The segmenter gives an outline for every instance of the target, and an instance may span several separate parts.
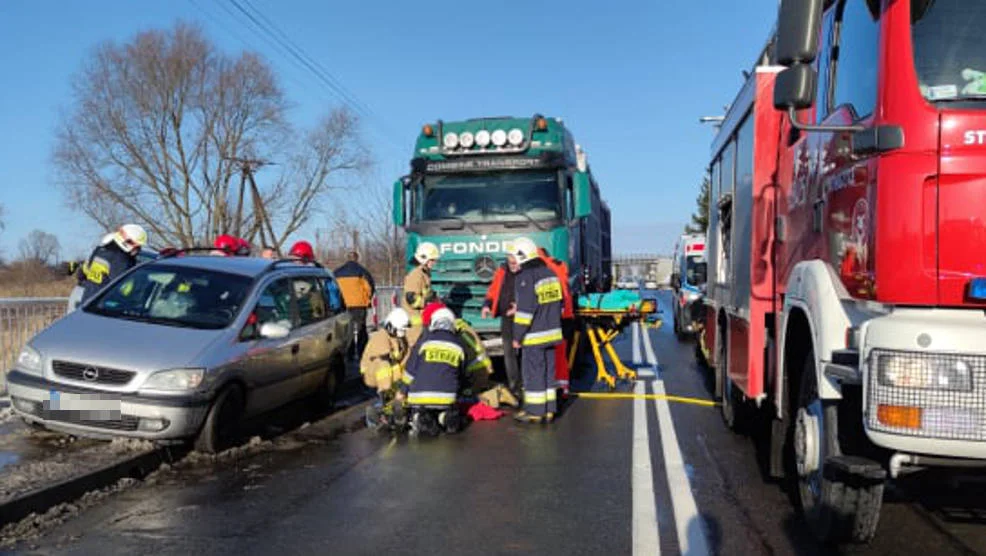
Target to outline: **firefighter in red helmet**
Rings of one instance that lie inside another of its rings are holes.
[[[315,256],[313,247],[308,241],[300,240],[293,244],[289,252],[289,257],[300,259],[303,263],[311,263],[315,262]]]

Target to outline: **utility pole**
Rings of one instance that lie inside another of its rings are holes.
[[[261,167],[274,164],[268,161],[235,157],[228,157],[224,159],[240,166],[241,178],[237,201],[237,206],[234,227],[236,237],[242,237],[243,210],[247,184],[249,182],[251,199],[258,224],[261,244],[266,247],[279,248],[275,243],[276,238],[261,195],[255,181],[254,176],[255,171]],[[267,239],[268,234],[270,238],[269,243]]]

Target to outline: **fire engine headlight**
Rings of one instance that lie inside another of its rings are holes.
[[[971,391],[973,387],[972,368],[970,364],[960,358],[951,355],[915,354],[879,354],[876,359],[879,385],[902,388],[914,388],[953,391]]]
[[[459,136],[455,133],[448,133],[444,135],[443,142],[444,146],[448,149],[452,149],[456,148],[459,144]]]
[[[468,132],[464,132],[459,135],[459,144],[464,148],[471,148],[474,144],[474,137],[472,133]]]
[[[481,130],[476,133],[475,138],[476,144],[480,147],[486,148],[490,144],[491,140],[491,136],[489,131],[485,130]]]
[[[524,136],[522,130],[515,128],[510,130],[507,137],[510,144],[514,146],[518,146],[522,144]]]
[[[491,133],[491,139],[493,144],[498,147],[501,147],[505,145],[507,140],[507,134],[503,129],[498,129]]]

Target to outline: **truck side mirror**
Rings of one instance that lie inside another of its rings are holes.
[[[404,226],[405,222],[405,207],[404,203],[405,195],[405,187],[403,179],[399,179],[393,183],[393,197],[392,216],[394,224],[398,226]]]
[[[823,0],[782,0],[780,4],[777,23],[777,32],[776,53],[777,61],[780,65],[789,66],[800,64],[809,64],[814,61],[817,54],[819,32],[821,23]]]
[[[807,64],[797,63],[778,74],[775,84],[774,95],[774,108],[789,112],[810,108],[814,103],[817,84],[817,75],[814,69]]]
[[[588,173],[580,172],[576,172],[573,177],[573,186],[574,214],[576,218],[584,218],[592,215],[592,188],[590,179]]]

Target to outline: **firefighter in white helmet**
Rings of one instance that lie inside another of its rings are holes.
[[[396,425],[403,421],[403,396],[398,387],[403,379],[403,374],[409,351],[407,332],[410,325],[410,317],[403,308],[395,308],[388,314],[381,327],[369,335],[360,363],[360,370],[364,383],[377,391],[378,401],[367,409],[366,420],[369,427],[384,427],[388,425]]]
[[[79,270],[78,279],[83,291],[80,303],[87,301],[115,279],[136,265],[138,253],[147,243],[147,235],[144,229],[136,224],[127,224],[120,227],[116,232],[106,235]]]
[[[557,395],[555,379],[555,346],[563,341],[562,323],[561,319],[564,295],[560,280],[539,255],[536,244],[528,238],[519,238],[513,242],[510,252],[522,267],[515,279],[516,312],[514,316],[513,344],[516,349],[521,349],[521,371],[523,379],[524,409],[515,415],[515,419],[524,422],[552,422],[557,411]]]
[[[414,258],[418,265],[405,277],[401,302],[401,307],[407,311],[411,319],[411,326],[421,326],[421,312],[425,305],[435,297],[432,288],[431,272],[440,257],[439,249],[434,243],[424,242],[419,245],[415,251]]]

